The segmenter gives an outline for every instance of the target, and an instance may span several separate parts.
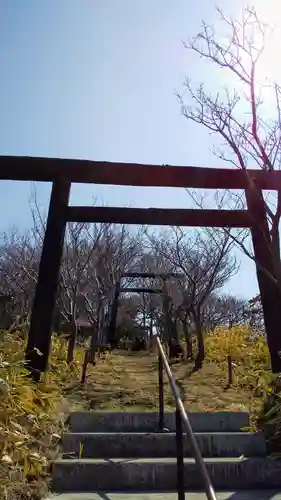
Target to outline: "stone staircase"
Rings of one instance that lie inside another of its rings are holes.
[[[69,421],[69,431],[63,435],[61,445],[61,457],[54,462],[52,483],[53,491],[62,494],[61,499],[76,499],[117,498],[121,499],[130,493],[130,498],[154,498],[151,492],[164,492],[156,498],[176,498],[177,484],[175,417],[173,413],[165,414],[165,428],[170,431],[158,433],[158,413],[114,413],[80,412],[71,414]],[[240,430],[249,425],[248,413],[190,413],[189,418],[216,493],[223,490],[237,493],[218,493],[218,498],[247,499],[253,498],[270,500],[281,497],[265,490],[281,489],[281,461],[274,460],[266,456],[266,445],[262,434],[249,432]],[[202,492],[202,484],[199,472],[193,459],[188,439],[184,435],[185,475],[186,498],[206,498]],[[97,497],[97,492],[111,492],[111,496],[103,494]],[[121,496],[114,497],[114,493],[122,492]]]

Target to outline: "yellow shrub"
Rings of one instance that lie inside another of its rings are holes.
[[[234,363],[234,374],[235,372],[234,382],[239,385],[245,387],[249,387],[255,390],[258,396],[262,392],[266,392],[268,385],[272,379],[272,374],[270,370],[270,361],[268,347],[266,341],[262,335],[254,335],[250,328],[243,326],[235,326],[230,329],[226,327],[218,327],[206,336],[206,346],[207,360],[214,362],[225,369],[228,355]]]
[[[60,340],[54,338],[50,363],[51,371],[47,373],[39,384],[35,384],[29,377],[24,365],[24,355],[25,347],[24,342],[17,334],[10,335],[6,333],[0,337],[0,498],[8,500],[34,498],[42,495],[42,488],[46,488],[45,481],[48,471],[48,465],[51,454],[56,448],[62,424],[58,414],[58,407],[63,406],[62,387],[69,383],[70,376],[76,378],[79,373],[80,359],[76,360],[70,369],[66,362],[66,348]]]
[[[206,340],[207,355],[212,359],[218,361],[224,360],[229,355],[234,359],[240,359],[243,354],[247,348],[251,333],[249,328],[238,326],[230,329],[226,327],[218,327],[212,332],[207,335]]]
[[[217,327],[214,331],[209,333],[206,338],[206,346],[207,356],[211,359],[218,362],[224,360],[227,356],[231,356],[233,360],[247,362],[247,359],[254,359],[263,363],[267,363],[269,359],[269,356],[267,344],[265,340],[261,335],[253,336],[252,330],[248,327],[244,326],[235,326],[230,329],[226,327]]]

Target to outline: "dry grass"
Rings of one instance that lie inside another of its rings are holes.
[[[66,415],[75,407],[75,402],[67,400],[63,395],[65,388],[71,383],[75,383],[80,375],[81,353],[77,352],[77,357],[71,369],[67,367],[65,347],[58,341],[54,341],[51,360],[51,370],[38,385],[33,383],[24,367],[24,341],[15,334],[11,335],[7,332],[0,332],[0,500],[35,500],[43,497],[48,490],[49,472],[49,464],[55,456]]]
[[[158,410],[158,371],[157,358],[154,353],[147,353],[131,354],[127,352],[115,352],[108,355],[106,359],[102,361],[88,374],[85,385],[75,384],[69,387],[67,392],[70,400],[80,400],[80,406],[88,409],[108,411],[147,411]],[[180,390],[187,411],[237,411],[244,410],[253,412],[260,408],[261,402],[260,396],[256,396],[256,391],[246,384],[242,387],[240,382],[245,379],[239,368],[234,369],[234,383],[232,387],[226,388],[227,379],[226,364],[222,363],[218,364],[211,362],[206,362],[202,370],[196,373],[192,373],[192,364],[183,361],[172,365],[172,370]],[[167,411],[175,410],[174,399],[171,393],[167,380],[165,386],[165,407]]]
[[[245,410],[253,414],[260,410],[267,389],[272,377],[269,367],[269,355],[266,343],[262,336],[253,338],[251,329],[241,326],[231,328],[219,328],[207,336],[205,341],[206,349],[206,359],[203,368],[198,372],[193,373],[193,365],[185,361],[172,364],[172,370],[180,390],[187,411],[236,411]],[[69,398],[79,399],[86,408],[90,409],[130,411],[148,411],[158,409],[158,368],[157,357],[155,353],[134,353],[115,351],[89,373],[84,387],[76,385],[69,390]],[[175,410],[174,400],[166,380],[165,389],[165,406],[167,410]],[[233,383],[231,387],[227,387],[228,378],[227,367],[227,358],[230,354],[233,361]]]

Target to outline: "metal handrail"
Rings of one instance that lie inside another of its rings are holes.
[[[183,404],[178,387],[176,383],[159,337],[157,335],[156,340],[159,352],[159,386],[162,382],[162,392],[160,386],[159,399],[159,420],[160,426],[163,430],[164,418],[164,408],[163,385],[163,365],[167,374],[172,391],[176,401],[177,412],[176,419],[176,424],[180,426],[181,432],[181,443],[179,443],[177,437],[177,443],[180,447],[180,451],[182,455],[181,471],[178,470],[178,480],[179,482],[179,477],[182,473],[182,482],[183,480],[183,457],[182,434],[181,424],[183,423],[191,444],[193,451],[196,464],[197,465],[201,475],[206,495],[208,500],[217,500],[217,498],[203,459],[196,440],[188,417]],[[184,487],[180,493],[180,487],[178,487],[179,498],[184,498]],[[178,469],[179,467],[179,456],[178,458]]]

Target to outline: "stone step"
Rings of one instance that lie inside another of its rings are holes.
[[[87,412],[77,412],[71,413],[68,423],[72,432],[157,432],[158,428],[159,418],[158,412],[129,413],[125,412],[98,412],[91,411]],[[243,428],[249,426],[249,414],[245,412],[207,412],[205,413],[192,413],[188,414],[193,432],[238,432]],[[165,413],[165,427],[174,433],[175,430],[175,413]]]
[[[158,491],[159,489],[167,491],[176,491],[177,483],[176,459],[121,459],[64,459],[56,460],[53,465],[53,491],[61,492],[114,491]],[[215,489],[227,490],[236,489],[256,489],[263,488],[274,489],[281,488],[281,460],[274,460],[267,458],[229,459],[204,459],[211,480]],[[202,489],[202,481],[197,467],[193,459],[185,459],[185,486],[187,490]]]
[[[139,457],[176,457],[176,437],[175,433],[65,433],[62,439],[62,450],[64,454],[71,454],[75,456],[80,456],[84,458],[115,458],[122,457],[126,458]],[[254,456],[266,456],[266,447],[263,435],[259,433],[244,433],[196,433],[195,436],[199,445],[200,450],[203,457],[239,457],[243,455],[247,457]],[[184,439],[184,455],[193,457],[192,449],[190,445],[190,442],[186,436]]]
[[[172,493],[161,492],[157,493],[146,492],[140,493],[113,493],[105,491],[107,492],[79,493],[64,493],[56,495],[51,495],[45,500],[178,500],[178,495],[176,492]],[[257,490],[237,491],[238,490],[230,492],[216,492],[217,500],[281,500],[281,491],[271,490]],[[203,492],[197,491],[199,492],[186,491],[186,500],[206,500],[206,494]]]

